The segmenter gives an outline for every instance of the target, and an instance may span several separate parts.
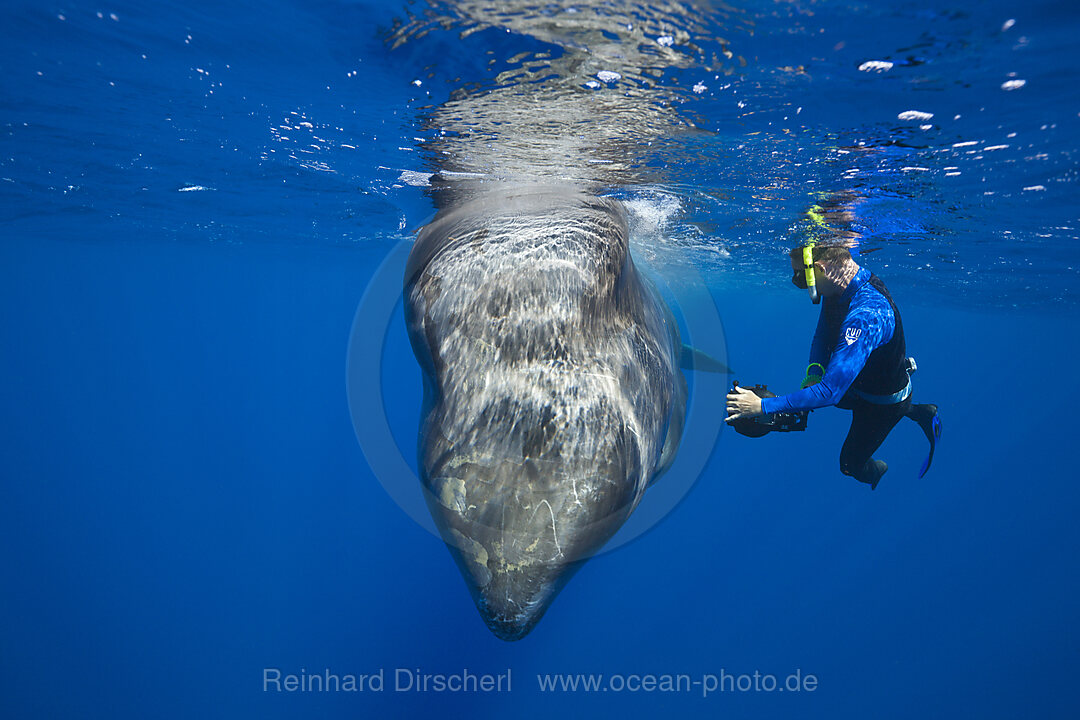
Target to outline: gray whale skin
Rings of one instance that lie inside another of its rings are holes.
[[[570,188],[535,186],[495,188],[443,210],[420,231],[407,263],[404,284],[405,313],[411,344],[422,370],[425,394],[417,449],[425,498],[439,531],[459,567],[481,616],[497,638],[516,641],[530,632],[575,571],[619,529],[642,498],[647,487],[673,460],[685,422],[686,382],[679,367],[680,340],[675,320],[651,283],[639,273],[630,256],[626,216],[620,202]]]

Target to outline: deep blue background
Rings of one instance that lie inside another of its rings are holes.
[[[915,481],[926,443],[911,422],[899,426],[880,452],[892,468],[875,493],[839,474],[837,459],[848,415],[835,409],[813,413],[810,432],[751,441],[726,431],[691,495],[655,529],[621,550],[595,558],[573,579],[536,630],[520,643],[504,644],[486,631],[444,546],[408,519],[372,476],[353,434],[345,392],[345,353],[356,304],[384,254],[432,209],[421,194],[391,187],[410,135],[409,84],[396,81],[388,60],[365,76],[370,104],[318,92],[327,82],[386,54],[374,27],[394,16],[395,7],[355,6],[335,23],[310,21],[324,10],[271,3],[216,13],[165,5],[160,18],[122,7],[116,27],[136,29],[118,39],[105,34],[91,7],[15,8],[4,35],[5,126],[0,253],[0,706],[3,717],[550,717],[552,713],[753,717],[1072,717],[1076,716],[1078,503],[1071,401],[1080,392],[1076,308],[1019,293],[1003,299],[991,286],[968,291],[940,277],[893,282],[872,256],[902,310],[909,349],[919,360],[915,399],[940,404],[946,431],[931,473]],[[765,284],[716,282],[713,290],[738,378],[790,390],[800,378],[816,310],[789,286],[782,258]],[[810,694],[539,694],[536,673],[715,673],[814,673],[820,688]],[[433,672],[514,673],[512,694],[264,694],[262,668],[363,673],[400,667]],[[334,119],[338,139],[364,151],[326,150],[338,173],[320,173],[264,152],[279,146],[268,131],[294,110]],[[242,77],[209,98],[183,42],[188,27],[213,41],[204,52]],[[394,423],[415,417],[416,367],[389,367],[383,385],[404,387]],[[227,42],[229,26],[254,22],[251,44]],[[32,59],[69,79],[42,88]],[[60,38],[56,12],[67,12],[69,27],[99,28]],[[1055,254],[1035,245],[1030,259],[1041,274]],[[102,102],[110,76],[129,99]],[[159,62],[145,72],[131,59],[146,51]],[[188,183],[214,189],[177,194]]]
[[[914,712],[1006,717],[1024,713],[1065,716],[1075,703],[1066,689],[1075,670],[1075,487],[1066,403],[1032,402],[1049,378],[1064,398],[1080,390],[1061,347],[1071,319],[926,306],[898,291],[911,347],[921,360],[917,395],[942,404],[946,434],[930,475],[914,480],[924,443],[914,425],[901,425],[884,447],[892,470],[872,495],[835,471],[845,413],[815,412],[810,433],[751,441],[725,432],[706,472],[687,500],[654,531],[613,554],[596,558],[575,578],[531,637],[507,646],[485,630],[444,547],[405,517],[370,475],[352,434],[343,389],[343,357],[351,316],[371,258],[347,248],[292,249],[18,239],[6,242],[0,290],[5,316],[2,541],[4,565],[2,678],[10,716],[213,716],[402,713],[440,705],[539,715],[565,703],[643,711],[673,702],[687,711],[902,717]],[[265,696],[258,682],[263,667],[349,669],[420,667],[432,672],[514,670],[513,696]],[[531,676],[538,672],[720,672],[814,672],[821,684],[813,696],[538,696]],[[813,313],[793,292],[719,295],[735,367],[757,367],[762,377],[795,377]]]

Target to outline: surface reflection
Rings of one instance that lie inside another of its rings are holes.
[[[744,14],[728,6],[678,2],[656,6],[624,1],[585,3],[564,1],[555,3],[505,2],[430,3],[422,14],[399,23],[390,36],[392,46],[420,42],[431,30],[457,30],[463,38],[484,31],[513,33],[540,44],[507,60],[507,67],[481,84],[461,85],[448,101],[430,110],[425,126],[432,139],[424,144],[440,171],[432,182],[438,187],[468,188],[478,180],[563,182],[590,189],[656,179],[657,167],[647,168],[647,157],[656,150],[655,144],[694,127],[677,109],[684,98],[696,90],[671,81],[670,72],[695,66],[712,77],[733,72],[743,61],[715,29],[747,24]]]

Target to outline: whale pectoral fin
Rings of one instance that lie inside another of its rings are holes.
[[[680,359],[680,367],[685,370],[692,370],[722,374],[732,374],[732,370],[725,364],[706,353],[687,344],[682,344]]]

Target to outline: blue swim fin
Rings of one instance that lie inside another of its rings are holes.
[[[924,432],[930,445],[929,453],[920,470],[918,477],[921,479],[929,469],[933,459],[937,441],[941,438],[942,426],[940,416],[935,405],[926,405],[920,407],[929,409],[929,413],[921,413],[921,417],[915,418]]]

